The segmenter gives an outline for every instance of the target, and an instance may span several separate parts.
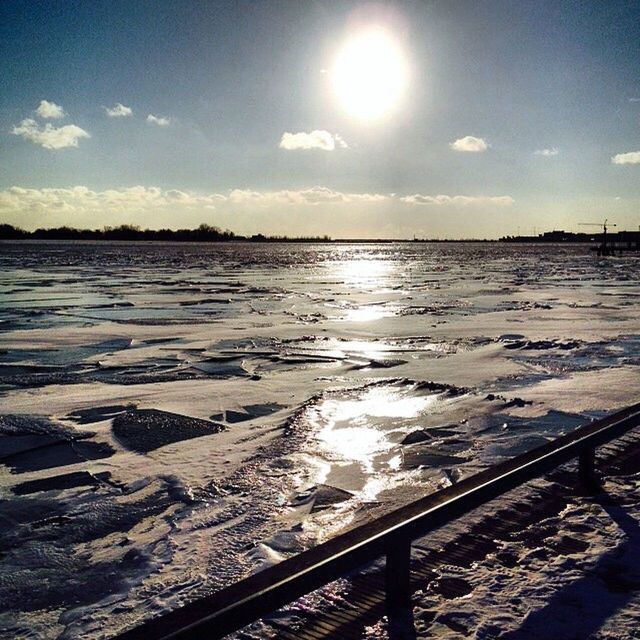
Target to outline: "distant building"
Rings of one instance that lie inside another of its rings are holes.
[[[555,230],[542,233],[536,236],[506,236],[499,239],[499,241],[506,242],[527,242],[560,243],[568,242],[577,243],[602,243],[603,239],[603,235],[601,232],[592,234],[581,233],[577,233],[561,230]],[[607,234],[607,245],[615,251],[636,250],[640,250],[640,230],[636,231],[622,231]]]

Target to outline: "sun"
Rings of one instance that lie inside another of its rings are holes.
[[[408,67],[401,48],[388,31],[380,27],[374,27],[362,31],[348,39],[336,56],[331,72],[331,78],[335,94],[338,100],[349,115],[360,120],[373,120],[378,119],[398,103],[404,92],[408,78]]]

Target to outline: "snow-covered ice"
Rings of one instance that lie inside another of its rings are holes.
[[[245,244],[200,245],[59,243],[0,244],[0,633],[1,637],[104,638],[315,544],[343,530],[539,444],[607,412],[635,402],[640,394],[640,261],[634,256],[597,259],[586,247],[494,244]],[[576,611],[549,604],[549,585],[611,551],[623,538],[604,506],[584,501],[571,506],[552,535],[560,540],[574,524],[584,527],[591,560],[560,557],[549,563],[518,547],[519,564],[530,564],[527,584],[504,568],[475,583],[468,570],[449,575],[474,585],[472,595],[437,603],[437,611],[423,603],[432,632],[446,638],[473,631],[479,639],[528,628],[534,638],[543,611],[552,605],[559,621]],[[639,622],[637,602],[630,596],[618,608],[600,593],[597,606],[612,606],[611,619],[626,629]],[[611,480],[613,495],[638,494],[637,475]],[[385,634],[384,621],[369,630],[372,638]]]

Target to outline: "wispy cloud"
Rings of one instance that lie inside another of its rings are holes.
[[[46,100],[42,100],[36,110],[36,114],[40,117],[44,119],[59,119],[64,118],[66,114],[61,106],[54,103]]]
[[[149,123],[156,124],[156,125],[164,127],[168,126],[170,123],[170,118],[161,116],[156,116],[150,113],[145,120]]]
[[[635,151],[633,152],[628,152],[615,155],[611,159],[612,163],[621,165],[624,164],[640,164],[640,151]]]
[[[90,134],[83,129],[75,125],[67,125],[57,128],[48,123],[42,126],[33,119],[28,118],[23,120],[20,124],[12,129],[11,133],[22,137],[47,149],[55,150],[70,147],[77,147],[79,139],[84,138],[89,138]]]
[[[132,115],[132,109],[118,102],[114,107],[110,108],[107,107],[103,107],[108,117],[115,118],[124,117],[128,117]]]
[[[450,148],[455,151],[475,153],[486,151],[489,146],[485,139],[472,136],[465,136],[450,143]]]
[[[453,196],[445,195],[436,195],[434,196],[417,194],[401,197],[400,201],[408,204],[417,205],[435,205],[439,206],[448,205],[461,205],[463,206],[476,205],[512,206],[516,201],[510,196],[469,196],[457,195]]]
[[[309,133],[303,132],[294,133],[286,132],[282,135],[279,145],[280,148],[287,150],[301,150],[318,149],[326,151],[333,151],[336,147],[347,148],[347,144],[339,134],[332,134],[325,130],[314,130]]]
[[[629,102],[634,103],[640,102],[640,98],[632,97],[634,98],[629,98]]]
[[[553,147],[554,148],[547,148],[534,151],[534,155],[537,155],[545,157],[551,157],[559,155],[559,151],[557,148]]]

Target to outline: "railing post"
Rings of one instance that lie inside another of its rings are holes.
[[[579,478],[581,486],[589,493],[596,493],[600,488],[600,483],[595,471],[595,447],[590,447],[581,451],[579,455]]]
[[[410,607],[411,598],[410,577],[411,545],[411,540],[404,538],[398,538],[391,540],[386,553],[385,581],[386,601],[387,612],[395,611]]]

